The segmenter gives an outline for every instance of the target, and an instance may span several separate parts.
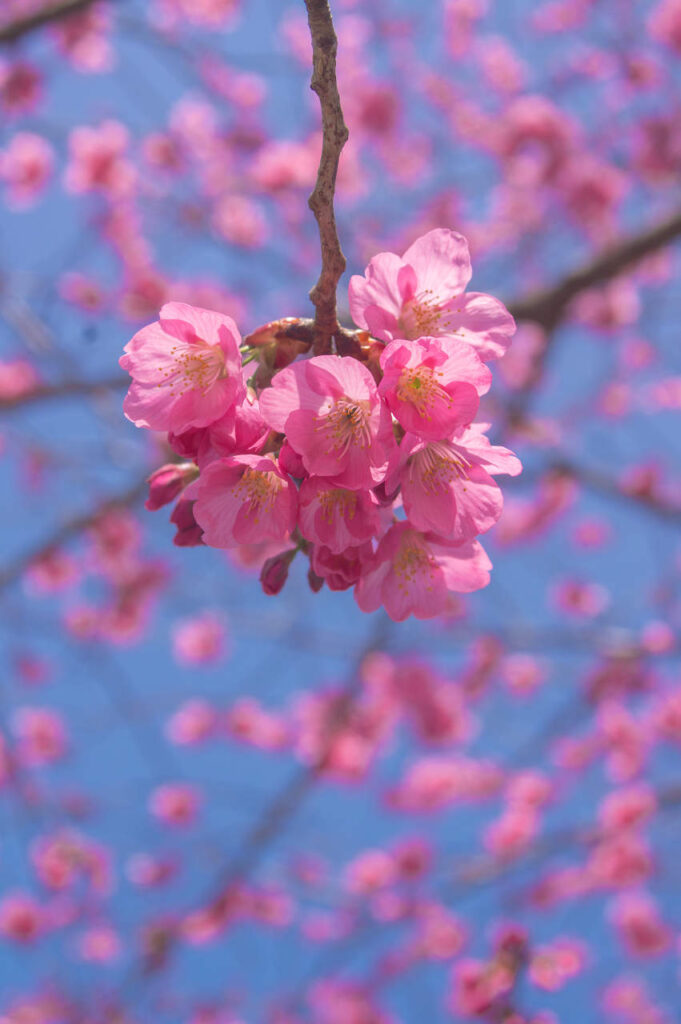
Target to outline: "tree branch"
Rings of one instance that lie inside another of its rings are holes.
[[[568,274],[555,285],[538,291],[526,298],[509,304],[509,308],[516,320],[535,322],[549,332],[557,326],[570,302],[583,291],[611,280],[645,257],[663,248],[681,236],[681,211],[677,211],[667,219],[610,247],[586,265]]]
[[[9,44],[37,29],[83,10],[92,5],[96,0],[46,0],[43,6],[34,12],[24,15],[5,24],[0,23],[0,44]]]
[[[310,88],[318,95],[321,107],[323,139],[316,184],[307,202],[317,221],[320,236],[322,265],[320,277],[310,293],[310,298],[316,310],[315,321],[315,354],[328,352],[338,328],[336,308],[336,294],[339,281],[347,265],[338,238],[333,205],[340,154],[349,135],[344,120],[336,78],[336,63],[337,41],[328,0],[305,0],[313,49],[313,71]]]
[[[67,380],[53,384],[40,384],[28,391],[14,395],[0,398],[0,412],[6,411],[41,401],[76,396],[94,396],[109,391],[122,389],[129,386],[130,378],[119,373],[108,378],[95,381],[76,379]]]
[[[104,500],[95,508],[70,518],[60,526],[46,539],[16,557],[0,570],[0,591],[12,584],[34,563],[97,522],[99,518],[112,508],[130,506],[145,494],[148,486],[146,474],[145,478],[137,482],[121,493]]]
[[[506,423],[511,426],[521,425],[531,396],[541,381],[555,338],[555,332],[572,301],[582,292],[611,280],[644,258],[671,244],[681,236],[681,210],[666,219],[610,247],[586,265],[571,272],[554,285],[538,291],[524,299],[507,303],[509,310],[517,321],[535,323],[544,329],[547,335],[546,344],[536,360],[528,379],[522,388],[514,394],[508,405]]]
[[[681,526],[681,504],[673,502],[663,496],[652,493],[629,490],[618,481],[597,469],[577,463],[567,457],[561,456],[553,461],[548,468],[565,475],[592,491],[628,503],[632,503],[641,507],[660,520],[675,526]]]
[[[356,701],[362,690],[361,665],[370,653],[385,648],[392,623],[385,614],[381,614],[376,620],[370,636],[355,658],[346,683],[326,723],[319,756],[312,762],[299,767],[267,803],[232,855],[226,861],[199,904],[201,910],[218,907],[228,899],[233,886],[246,880],[255,870],[266,851],[296,814],[309,794],[320,780],[333,752],[333,743],[350,718]],[[143,982],[149,971],[139,972],[139,964],[134,964],[118,992],[119,997],[130,994],[138,983]],[[165,960],[173,951],[179,939],[179,932],[171,931],[166,937],[163,951]]]

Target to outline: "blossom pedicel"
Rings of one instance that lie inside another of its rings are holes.
[[[299,550],[309,558],[311,588],[354,589],[358,607],[369,613],[382,605],[394,620],[432,617],[447,611],[450,592],[470,592],[488,584],[491,563],[476,537],[498,522],[504,500],[493,475],[520,473],[520,462],[509,450],[490,445],[483,425],[473,422],[492,377],[484,362],[503,355],[516,325],[498,299],[465,291],[472,272],[465,238],[442,228],[423,235],[402,256],[383,252],[372,259],[364,275],[350,281],[350,308],[359,327],[357,354],[308,356],[309,344],[300,341],[291,350],[295,318],[267,324],[268,347],[261,344],[262,328],[243,343],[231,318],[182,303],[166,303],[158,321],[136,333],[120,362],[133,378],[123,409],[135,425],[168,433],[168,442],[183,461],[152,473],[149,508],[178,498],[171,518],[178,528],[175,544],[243,549],[260,551],[261,581],[266,594],[282,589],[290,562]],[[271,357],[280,337],[287,358]]]

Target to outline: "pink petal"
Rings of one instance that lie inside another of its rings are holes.
[[[418,280],[418,294],[428,291],[440,302],[444,302],[464,291],[472,275],[468,245],[464,237],[448,229],[435,229],[418,238],[403,255],[403,261],[415,269]]]

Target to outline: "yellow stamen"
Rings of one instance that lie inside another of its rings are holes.
[[[424,488],[432,493],[447,490],[453,479],[467,480],[471,464],[465,457],[446,442],[436,442],[427,445],[408,459],[410,479],[417,477]]]
[[[249,514],[254,515],[254,522],[258,522],[259,513],[264,509],[267,513],[271,511],[278,495],[284,483],[275,473],[255,469],[247,467],[235,490],[235,495],[243,500],[244,504],[249,503]]]
[[[412,404],[424,419],[431,419],[430,411],[435,403],[439,400],[451,406],[453,400],[436,378],[442,375],[440,372],[424,366],[414,368],[405,368],[400,375],[396,390],[398,399],[403,402]]]
[[[357,497],[355,492],[343,489],[332,489],[332,490],[321,492],[319,497],[324,521],[330,525],[335,515],[339,515],[344,518],[353,519],[356,513]]]
[[[343,396],[337,400],[326,416],[319,417],[315,429],[325,435],[327,447],[327,453],[333,452],[338,457],[345,455],[351,447],[355,446],[363,448],[369,447],[371,443],[371,433],[369,423],[369,406],[367,402],[351,400],[348,396]]]
[[[412,531],[405,531],[401,545],[393,561],[393,569],[399,589],[406,593],[417,578],[427,574],[431,582],[426,588],[428,590],[432,589],[432,581],[435,572],[437,568],[437,563],[425,546],[418,534]]]
[[[180,397],[189,391],[198,391],[205,395],[217,380],[228,376],[225,364],[225,354],[219,345],[212,346],[200,340],[197,344],[191,346],[179,344],[170,349],[171,364],[157,369],[164,379],[158,383],[157,387],[170,386],[170,395]]]

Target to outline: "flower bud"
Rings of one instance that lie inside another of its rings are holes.
[[[151,511],[155,511],[173,501],[198,474],[198,468],[192,463],[169,463],[154,471],[148,479],[149,487],[149,496],[144,506]]]
[[[287,440],[283,442],[279,454],[279,465],[284,471],[296,479],[303,479],[308,475],[305,469],[301,457],[291,447]]]
[[[183,495],[177,503],[170,518],[171,522],[177,526],[177,532],[172,542],[177,546],[184,547],[198,546],[203,544],[203,531],[196,521],[194,515],[195,496]]]
[[[282,590],[287,580],[290,565],[297,552],[295,548],[280,553],[267,559],[263,565],[260,576],[260,580],[263,591],[269,596],[274,596]]]
[[[287,366],[303,353],[309,350],[313,337],[305,338],[306,329],[301,325],[299,336],[293,337],[288,332],[302,324],[299,318],[288,317],[270,322],[258,328],[245,339],[245,343],[258,351],[258,358],[261,364],[257,375],[259,387],[266,386],[274,372]]]
[[[316,574],[314,570],[310,567],[308,571],[308,582],[313,593],[318,593],[324,585],[325,580]]]

